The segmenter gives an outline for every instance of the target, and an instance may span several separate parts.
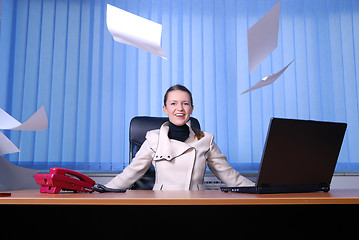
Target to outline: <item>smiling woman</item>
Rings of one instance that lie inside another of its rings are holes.
[[[164,104],[163,109],[165,114],[169,116],[170,121],[169,128],[170,126],[169,137],[174,139],[179,138],[177,140],[181,139],[186,140],[188,137],[189,131],[182,129],[186,127],[185,123],[187,123],[191,114],[192,114],[194,108],[193,103],[192,93],[185,87],[181,85],[177,84],[177,85],[170,87],[166,92],[164,98]],[[204,138],[204,133],[198,129],[193,129],[194,133],[199,141],[203,136]],[[176,111],[174,116],[168,111]],[[186,131],[186,135],[182,134]],[[175,127],[177,126],[184,126],[182,127]]]
[[[204,176],[207,165],[215,175],[228,186],[249,186],[254,184],[250,181],[242,176],[229,165],[226,158],[215,144],[213,134],[202,132],[203,137],[199,137],[193,130],[189,120],[193,110],[193,102],[191,92],[183,86],[178,85],[169,88],[165,94],[163,110],[169,117],[169,122],[164,123],[160,129],[154,130],[147,132],[145,141],[129,166],[106,185],[109,188],[130,188],[133,183],[142,177],[152,163],[155,166],[156,178],[153,190],[200,190],[204,189]]]
[[[183,86],[179,85],[175,85],[167,90],[164,99],[164,104],[163,109],[166,115],[168,115],[170,122],[178,126],[182,126],[187,123],[193,111],[193,105],[192,94],[188,89]]]
[[[214,134],[217,144],[232,166],[240,172],[258,172],[270,117],[347,122],[348,128],[335,172],[359,172],[359,55],[359,1],[326,0],[281,0],[278,40],[278,47],[253,73],[249,75],[247,31],[276,4],[279,0],[174,0],[170,1],[98,0],[87,1],[81,0],[1,0],[0,65],[0,107],[18,120],[24,121],[44,103],[49,119],[49,129],[41,132],[3,132],[22,152],[5,156],[13,164],[45,171],[52,167],[62,167],[82,171],[119,173],[128,165],[129,133],[130,120],[136,116],[163,116],[163,96],[169,87],[178,83],[192,91],[195,108],[193,113],[200,122],[202,129]],[[162,25],[161,45],[168,61],[137,48],[114,41],[106,25],[106,4],[114,6]],[[260,79],[280,69],[294,58],[294,62],[274,84],[247,94],[239,94],[252,86]]]

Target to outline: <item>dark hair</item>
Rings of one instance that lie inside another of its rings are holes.
[[[164,106],[166,106],[166,104],[169,92],[177,90],[183,91],[188,93],[190,97],[191,102],[191,106],[193,106],[193,101],[192,94],[185,86],[178,84],[177,85],[171,86],[166,92],[164,96]]]
[[[166,106],[166,104],[169,92],[177,90],[183,91],[188,93],[190,97],[191,105],[192,107],[193,105],[193,101],[192,94],[185,86],[178,84],[177,85],[171,86],[166,92],[164,96],[164,106]],[[198,129],[194,128],[192,128],[193,132],[195,133],[195,137],[199,140],[204,137],[204,132]]]

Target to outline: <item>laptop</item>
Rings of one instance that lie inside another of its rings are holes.
[[[248,193],[288,193],[311,192],[321,191],[328,192],[330,189],[330,185],[340,151],[347,125],[346,123],[342,123],[276,118],[271,118],[269,126],[256,184],[254,187],[221,187],[221,191],[225,192]]]

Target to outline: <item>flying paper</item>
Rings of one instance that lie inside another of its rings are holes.
[[[7,113],[2,109],[0,107],[0,129],[13,130],[21,130],[34,131],[38,131],[46,129],[48,126],[48,120],[44,106],[43,104],[32,116],[23,123],[21,123],[15,119]]]
[[[1,131],[0,134],[0,155],[13,153],[21,151],[4,135]]]
[[[38,187],[33,177],[38,171],[33,169],[30,169],[18,166],[11,163],[6,159],[4,157],[0,156],[0,191],[9,191],[18,190],[31,189],[35,189]]]
[[[19,130],[36,131],[45,130],[48,126],[48,120],[46,112],[44,106],[41,106],[32,116],[23,123],[21,123],[14,118],[2,109],[0,107],[0,129],[13,130]],[[0,131],[0,155],[12,153],[21,151]]]
[[[162,25],[144,18],[138,16],[113,6],[107,3],[107,26],[109,31],[113,37],[115,41],[130,45],[139,48],[156,55],[161,57],[167,60],[163,52],[161,47],[161,43]]]
[[[278,72],[271,75],[267,76],[263,78],[256,84],[252,87],[242,93],[241,92],[241,96],[243,94],[254,90],[271,84],[280,77],[283,73],[289,66],[294,60],[294,58],[290,63],[281,70]]]
[[[280,2],[279,2],[266,14],[254,25],[247,31],[248,50],[249,66],[249,72],[252,73],[265,59],[277,46],[278,40],[279,23],[280,9]]]

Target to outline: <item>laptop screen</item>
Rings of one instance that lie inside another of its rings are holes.
[[[263,153],[257,182],[257,186],[262,186],[266,185],[273,186],[300,185],[330,185],[340,150],[347,125],[346,123],[323,122],[317,121],[299,120],[276,118],[271,118]]]

